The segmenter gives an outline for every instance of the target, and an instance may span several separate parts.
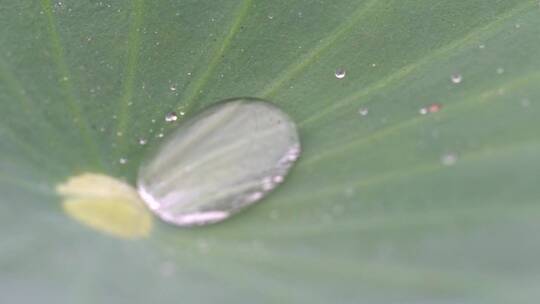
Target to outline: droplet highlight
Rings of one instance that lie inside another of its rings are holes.
[[[301,149],[296,125],[286,114],[274,105],[260,100],[242,98],[219,103],[182,122],[178,128],[160,141],[160,145],[151,150],[140,167],[137,184],[139,194],[150,209],[160,218],[169,223],[180,226],[192,226],[209,224],[222,221],[246,207],[259,201],[284,181],[285,177],[300,155]]]

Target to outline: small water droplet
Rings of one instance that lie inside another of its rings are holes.
[[[481,44],[477,47],[479,47],[479,49],[485,49],[485,45],[483,44]]]
[[[461,83],[463,79],[462,75],[460,74],[453,74],[451,77],[451,79],[452,83],[457,84]]]
[[[204,225],[221,221],[244,208],[260,200],[281,183],[291,167],[298,158],[301,150],[296,126],[287,115],[270,103],[249,99],[238,99],[215,105],[190,118],[180,125],[179,129],[169,135],[157,149],[153,150],[143,162],[140,169],[137,182],[139,194],[151,210],[164,221],[180,226]]]
[[[424,115],[428,114],[429,110],[428,112],[428,108],[424,107],[423,107],[419,109],[419,113],[422,115]]]
[[[178,116],[176,112],[170,112],[166,114],[165,119],[166,122],[173,122],[177,120],[178,118]]]
[[[337,79],[341,79],[345,78],[346,74],[346,70],[342,68],[338,68],[335,72],[335,76]]]
[[[170,91],[174,91],[173,92],[177,90],[176,85],[172,85],[169,87]]]
[[[499,75],[504,73],[505,69],[504,71],[504,68],[500,67],[498,68],[497,68],[496,72],[498,73],[496,74],[500,74]]]
[[[147,140],[143,138],[139,138],[138,143],[141,145],[145,145],[147,142]]]
[[[268,19],[272,20],[274,17],[271,15],[266,16],[268,17]]]
[[[157,136],[159,138],[163,138],[164,136],[164,134],[162,133],[158,133]]]
[[[123,136],[123,133],[119,131],[115,133],[117,134],[116,135],[119,137]]]
[[[519,24],[515,24],[515,28],[518,29],[522,26]]]
[[[441,163],[446,166],[450,166],[454,165],[457,161],[457,155],[453,153],[446,153],[448,154],[444,154],[441,158]]]
[[[127,163],[127,159],[123,157],[119,159],[119,163],[122,164],[126,164]]]
[[[358,111],[358,113],[362,116],[367,116],[369,112],[369,109],[366,107],[361,107]]]

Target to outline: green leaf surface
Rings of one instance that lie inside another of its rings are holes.
[[[537,0],[293,0],[289,1],[233,0],[96,1],[0,0],[0,302],[5,303],[498,303],[537,303],[540,296],[540,239],[540,187],[540,8]],[[158,133],[168,133],[175,127],[162,119],[168,111],[186,112],[185,118],[222,99],[240,96],[262,97],[278,105],[299,123],[304,153],[286,182],[263,202],[220,224],[194,229],[179,229],[156,221],[150,238],[136,241],[116,239],[92,230],[66,216],[54,191],[57,184],[84,172],[102,173],[133,182],[145,151],[159,142]],[[436,103],[442,106],[438,112],[420,116],[419,109]],[[338,80],[334,74],[337,68],[345,68],[348,76]],[[450,75],[462,74],[462,83],[453,84]],[[365,117],[357,113],[363,106],[370,111]],[[149,140],[147,145],[138,144],[139,137]]]

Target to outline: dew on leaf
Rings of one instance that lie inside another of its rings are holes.
[[[337,79],[341,79],[345,78],[346,74],[346,70],[342,68],[338,68],[335,72],[335,76]]]
[[[369,113],[369,109],[366,107],[361,107],[358,111],[358,113],[362,116],[367,116]]]
[[[451,77],[451,79],[452,83],[457,84],[461,83],[463,79],[462,75],[460,74],[453,74]]]
[[[176,112],[170,112],[165,115],[165,121],[168,122],[173,122],[177,120],[178,118],[178,116]]]
[[[295,123],[283,112],[272,104],[255,99],[243,98],[219,103],[184,121],[154,149],[145,157],[139,170],[137,183],[139,194],[151,210],[164,221],[180,226],[204,225],[221,221],[248,206],[260,200],[280,184],[300,154],[300,143]]]

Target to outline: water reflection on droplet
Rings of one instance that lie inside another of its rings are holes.
[[[147,157],[140,168],[137,185],[139,193],[150,209],[164,221],[180,226],[204,225],[221,221],[244,208],[260,200],[281,183],[291,167],[300,155],[300,145],[296,125],[287,115],[272,104],[258,100],[243,98],[217,104],[185,121],[157,147]]]
[[[346,70],[342,68],[338,68],[335,72],[335,76],[337,79],[341,79],[345,78],[346,74]]]

